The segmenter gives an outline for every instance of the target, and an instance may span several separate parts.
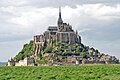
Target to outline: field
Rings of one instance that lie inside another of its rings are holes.
[[[120,65],[83,65],[81,66],[54,66],[38,67],[0,67],[0,80],[120,80]]]

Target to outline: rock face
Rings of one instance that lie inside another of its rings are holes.
[[[61,15],[61,9],[59,9],[59,17],[56,26],[49,26],[48,28],[43,34],[39,35],[35,35],[33,40],[28,44],[25,44],[23,48],[15,58],[8,61],[8,66],[28,66],[41,65],[41,66],[44,65],[44,66],[49,65],[61,65],[82,64],[95,64],[93,63],[102,64],[115,64],[119,63],[119,60],[114,56],[107,55],[103,53],[101,53],[97,50],[93,48],[88,47],[90,46],[85,46],[85,45],[81,43],[81,37],[76,30],[76,33],[72,28],[72,26],[66,23],[63,23],[63,21]]]

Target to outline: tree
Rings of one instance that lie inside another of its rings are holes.
[[[49,61],[44,57],[40,60],[37,60],[37,63],[40,64],[45,64]]]
[[[71,54],[71,52],[69,51],[65,51],[67,52],[63,52],[62,55],[67,56]]]
[[[62,55],[62,51],[58,51],[60,52],[56,52],[57,55]]]
[[[54,46],[56,46],[56,40],[54,40],[53,43]]]
[[[51,46],[47,46],[44,51],[47,53],[51,53],[53,49],[53,47]]]
[[[96,49],[95,52],[98,53],[100,52]]]
[[[90,54],[87,52],[81,52],[80,54],[81,56],[86,57],[87,54]]]
[[[75,52],[77,52],[74,54],[79,54],[80,50],[80,47],[78,45]]]

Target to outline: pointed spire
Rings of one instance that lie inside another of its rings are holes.
[[[59,7],[59,18],[61,18],[61,7]]]
[[[63,21],[61,17],[61,7],[59,7],[59,13],[58,24],[63,24]]]

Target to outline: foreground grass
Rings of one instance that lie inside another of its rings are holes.
[[[55,66],[57,67],[53,66],[39,67],[0,67],[0,80],[120,80],[120,65],[86,65],[84,66]]]

